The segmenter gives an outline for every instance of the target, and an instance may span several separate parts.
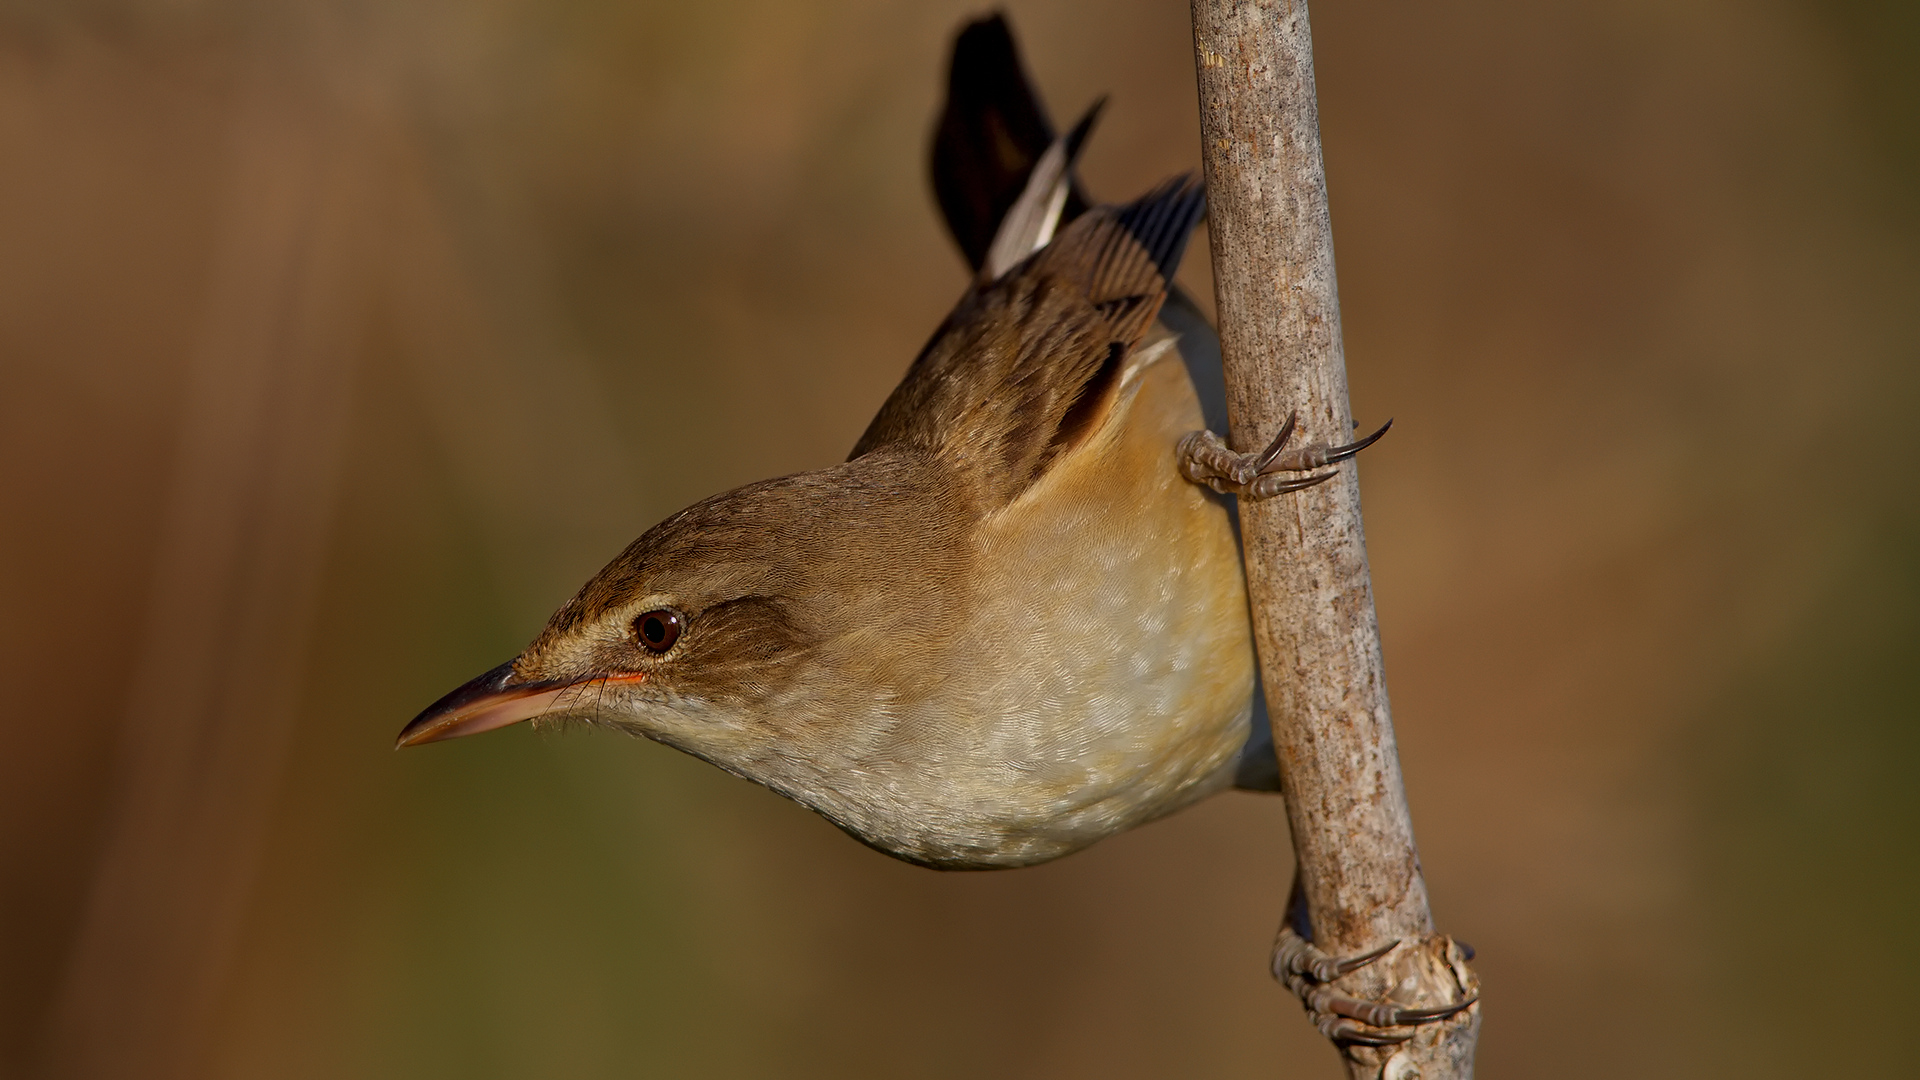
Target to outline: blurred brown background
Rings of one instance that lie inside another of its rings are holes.
[[[929,199],[922,160],[960,2],[27,0],[0,6],[0,646],[9,671],[0,756],[0,1075],[64,1077],[1325,1076],[1339,1067],[1262,967],[1290,869],[1279,801],[1235,794],[1042,869],[944,876],[882,859],[796,807],[667,749],[600,733],[517,731],[395,755],[392,736],[422,704],[521,647],[555,604],[645,525],[718,488],[839,460],[964,281]],[[1322,113],[1356,415],[1399,422],[1363,465],[1371,546],[1405,772],[1440,923],[1481,950],[1483,1077],[1917,1075],[1898,1030],[1916,1007],[1920,743],[1920,425],[1920,9],[1889,2],[1451,3],[1321,0],[1314,12]],[[1010,3],[1032,72],[1058,117],[1114,95],[1083,172],[1093,191],[1117,199],[1198,161],[1185,3]]]

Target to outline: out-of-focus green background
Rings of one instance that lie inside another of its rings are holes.
[[[395,755],[392,736],[426,701],[514,652],[579,582],[651,522],[716,489],[839,460],[965,280],[927,194],[923,151],[963,4],[468,0],[14,0],[0,7],[0,762],[0,1076],[391,1078],[1338,1076],[1337,1061],[1262,969],[1290,868],[1279,801],[1235,794],[1032,871],[944,876],[881,858],[795,806],[667,749],[601,733],[514,731]],[[1920,423],[1920,16],[1893,2],[1319,2],[1314,10],[1319,87],[1356,414],[1398,423],[1361,469],[1401,755],[1439,921],[1481,951],[1484,1077],[1909,1075],[1920,857]],[[1187,10],[1180,1],[1010,3],[1030,68],[1057,116],[1113,94],[1083,171],[1095,193],[1120,198],[1199,161]]]

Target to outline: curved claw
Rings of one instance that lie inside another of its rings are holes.
[[[1315,1026],[1323,1036],[1334,1042],[1371,1046],[1390,1046],[1409,1041],[1416,1033],[1410,1030],[1403,1032],[1374,1028],[1363,1023],[1341,1017],[1327,1015],[1320,1018]]]
[[[1368,1045],[1388,1045],[1405,1041],[1414,1035],[1413,1027],[1449,1018],[1477,1003],[1477,995],[1459,1003],[1420,1009],[1404,1008],[1385,1002],[1368,1002],[1330,992],[1325,986],[1307,995],[1305,1003],[1315,1018],[1315,1024],[1327,1037]]]
[[[1381,947],[1368,953],[1348,958],[1324,957],[1314,963],[1312,972],[1319,981],[1326,982],[1360,969],[1374,962],[1393,950],[1401,943],[1398,938]]]
[[[1477,994],[1457,1003],[1420,1009],[1398,1009],[1395,1026],[1419,1024],[1445,1019],[1465,1010],[1477,1002]]]
[[[1262,474],[1277,459],[1296,426],[1298,413],[1295,409],[1289,416],[1274,439],[1258,458],[1251,465],[1250,473],[1255,476]]]
[[[1317,1012],[1344,1016],[1374,1027],[1391,1027],[1404,1026],[1400,1021],[1401,1007],[1389,1002],[1369,1002],[1332,992],[1329,988],[1324,987],[1312,995],[1311,1005]]]
[[[1391,428],[1394,420],[1390,418],[1382,427],[1364,438],[1353,443],[1329,449],[1326,456],[1326,464],[1333,464],[1351,458],[1377,441]]]
[[[1468,1008],[1477,1001],[1477,995],[1457,1003],[1425,1008],[1408,1008],[1389,1002],[1369,1002],[1333,993],[1314,992],[1310,1004],[1318,1012],[1336,1014],[1376,1027],[1395,1027],[1412,1026],[1444,1019]]]
[[[1256,500],[1270,497],[1279,494],[1302,490],[1321,484],[1336,477],[1338,472],[1329,472],[1296,479],[1282,479],[1275,474],[1265,474],[1246,487],[1245,492],[1248,496]]]
[[[1401,939],[1396,939],[1368,953],[1347,957],[1328,956],[1295,935],[1290,943],[1293,947],[1283,948],[1276,953],[1276,976],[1286,973],[1309,975],[1317,982],[1325,983],[1361,969],[1383,957],[1401,944]]]
[[[1297,427],[1298,411],[1291,413],[1273,440],[1258,454],[1241,454],[1232,450],[1217,434],[1206,430],[1194,431],[1181,440],[1176,449],[1181,474],[1189,480],[1218,492],[1259,500],[1312,487],[1334,478],[1335,472],[1283,479],[1283,473],[1306,473],[1348,460],[1380,439],[1391,428],[1392,420],[1365,438],[1352,443],[1330,448],[1314,444],[1288,451],[1286,447]]]

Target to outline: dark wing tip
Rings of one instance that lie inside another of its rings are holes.
[[[1120,208],[1115,214],[1115,219],[1149,255],[1164,280],[1172,280],[1193,232],[1205,213],[1205,187],[1193,173],[1187,173],[1170,179],[1135,201]]]

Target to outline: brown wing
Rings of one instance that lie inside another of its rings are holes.
[[[927,452],[943,464],[960,471],[988,507],[1010,501],[1041,475],[1060,452],[1074,444],[1100,416],[1130,350],[1151,327],[1193,228],[1204,211],[1203,191],[1195,179],[1182,176],[1124,207],[1099,207],[1078,218],[1048,246],[998,280],[970,291],[921,353],[852,452],[856,458],[884,447],[904,445]]]

